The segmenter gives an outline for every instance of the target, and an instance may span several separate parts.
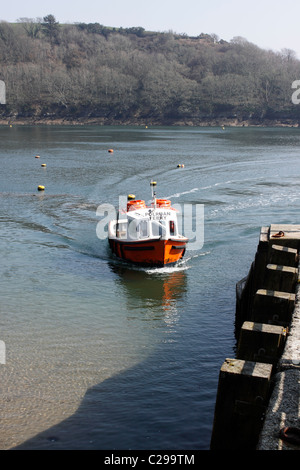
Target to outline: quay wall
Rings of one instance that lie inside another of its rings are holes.
[[[299,263],[300,241],[300,225],[272,225],[261,229],[257,251],[247,277],[238,282],[236,288],[236,313],[235,330],[237,345],[235,358],[226,358],[220,370],[210,450],[300,450],[300,294]]]

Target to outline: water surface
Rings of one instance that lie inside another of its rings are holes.
[[[235,357],[234,323],[236,282],[247,274],[256,251],[260,228],[271,223],[299,223],[300,192],[299,187],[299,129],[207,128],[68,127],[15,127],[1,126],[0,131],[0,218],[1,222],[0,239],[0,338],[6,345],[6,364],[1,364],[0,448],[53,449],[208,449],[209,445],[220,366],[226,357]],[[100,240],[96,234],[98,205],[107,203],[117,207],[120,195],[134,194],[140,199],[150,200],[150,178],[157,180],[157,192],[160,197],[171,197],[173,204],[204,204],[204,246],[188,250],[184,259],[177,267],[160,269],[138,269],[120,262],[111,255],[106,239]],[[45,185],[45,192],[37,192],[37,185]]]

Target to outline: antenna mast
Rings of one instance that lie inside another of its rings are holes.
[[[156,207],[156,192],[154,190],[157,183],[156,182],[151,180],[150,184],[152,193],[152,202],[154,206],[155,209]]]

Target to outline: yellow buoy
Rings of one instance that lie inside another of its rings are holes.
[[[39,185],[37,189],[40,191],[41,191],[45,190],[45,186],[41,185]]]
[[[128,200],[134,200],[135,199],[135,195],[133,194],[129,194],[128,196]]]
[[[42,162],[41,167],[46,167],[46,165],[47,164],[43,163]]]

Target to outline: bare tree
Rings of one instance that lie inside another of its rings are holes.
[[[28,36],[32,38],[36,38],[38,37],[42,27],[42,18],[32,18],[22,17],[17,20],[18,23],[21,23]]]

